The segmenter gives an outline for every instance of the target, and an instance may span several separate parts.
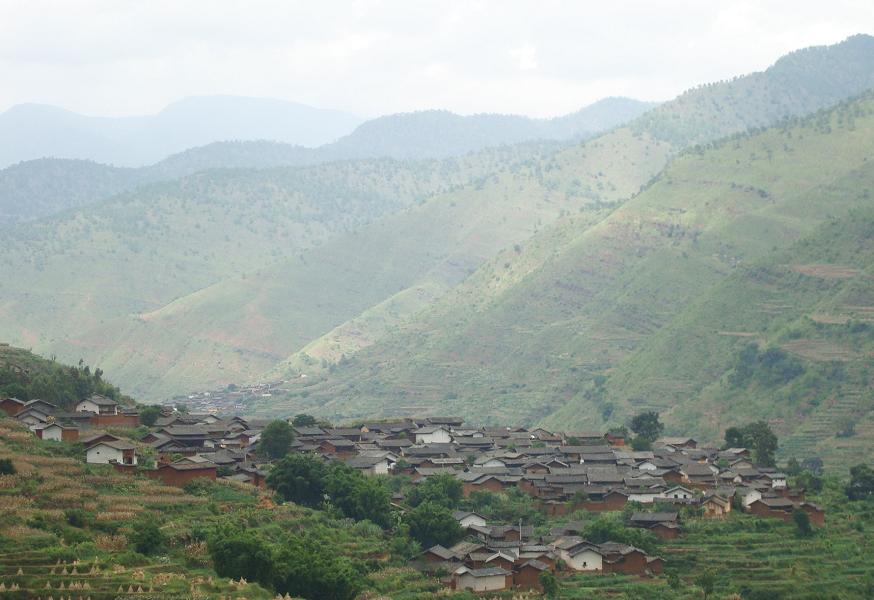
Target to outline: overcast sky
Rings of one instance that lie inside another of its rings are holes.
[[[294,1],[149,0],[134,2],[119,0],[0,0],[0,111],[21,102],[49,103],[92,115],[151,114],[174,100],[193,95],[224,94],[272,97],[350,111],[364,117],[428,108],[445,108],[461,113],[498,112],[548,116],[570,112],[607,95],[623,95],[649,100],[665,100],[694,85],[765,68],[781,55],[801,47],[837,42],[856,32],[874,33],[873,0],[788,1],[744,0],[549,1],[400,0]]]

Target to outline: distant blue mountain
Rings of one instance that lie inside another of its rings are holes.
[[[0,115],[0,168],[22,161],[49,157],[54,158],[90,160],[114,166],[142,166],[154,163],[184,150],[218,141],[239,140],[267,140],[308,147],[322,146],[352,132],[362,122],[359,118],[344,112],[321,109],[295,103],[272,99],[229,96],[204,96],[188,98],[172,104],[155,115],[114,118],[85,116],[52,106],[33,104],[16,105]]]

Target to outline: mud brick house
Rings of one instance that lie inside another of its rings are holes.
[[[79,441],[79,429],[75,427],[69,427],[60,425],[56,423],[52,423],[35,429],[35,434],[41,439],[72,443]]]
[[[0,408],[7,416],[11,417],[15,416],[24,408],[25,402],[16,398],[5,398],[0,401]]]
[[[148,477],[159,480],[166,485],[181,487],[194,480],[199,479],[215,480],[217,475],[217,468],[215,464],[210,462],[203,463],[201,462],[186,462],[183,460],[172,463],[159,465],[157,469],[145,472]]]
[[[650,567],[651,559],[644,551],[629,545],[613,542],[607,542],[599,545],[604,557],[604,564],[603,569],[605,573],[618,573],[642,576],[652,571]],[[653,568],[660,569],[662,562],[657,562]]]
[[[116,463],[122,465],[137,465],[137,459],[135,445],[119,440],[114,441],[100,441],[89,446],[86,451],[86,462],[94,464],[107,464]]]
[[[633,527],[648,529],[663,539],[671,539],[676,538],[679,534],[679,514],[676,512],[636,512],[629,518],[629,525]]]
[[[75,409],[78,412],[89,412],[101,415],[115,415],[119,414],[119,407],[117,401],[95,394],[88,398],[83,400],[76,404]]]
[[[518,567],[513,574],[513,586],[525,590],[536,590],[541,591],[540,576],[545,572],[553,570],[550,564],[535,559],[527,561]]]
[[[712,518],[722,518],[728,515],[731,511],[731,503],[728,499],[716,494],[708,495],[700,504],[704,511],[704,516]]]
[[[458,590],[470,590],[475,592],[498,591],[512,587],[513,583],[513,575],[510,571],[500,568],[472,569],[466,566],[462,566],[452,573],[452,588]]]
[[[598,545],[591,543],[576,536],[572,536],[565,538],[560,538],[553,543],[553,548],[556,554],[571,570],[578,571],[603,571],[604,554]]]

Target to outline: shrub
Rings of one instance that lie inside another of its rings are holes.
[[[152,555],[158,553],[166,545],[166,538],[159,526],[154,520],[142,520],[134,524],[132,533],[129,538],[136,552],[146,555]]]
[[[793,512],[793,520],[797,528],[798,534],[803,537],[810,536],[813,532],[809,516],[804,510],[797,508]]]
[[[10,458],[0,458],[0,475],[13,475],[17,473],[16,469]]]
[[[215,570],[220,576],[235,579],[243,578],[249,581],[254,581],[270,586],[274,573],[273,556],[265,543],[254,535],[237,530],[226,528],[218,528],[208,538],[208,549],[214,565]]]

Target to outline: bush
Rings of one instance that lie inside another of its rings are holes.
[[[797,508],[793,512],[793,520],[797,528],[799,535],[803,537],[809,537],[813,532],[809,516],[804,510]]]
[[[558,597],[559,591],[559,586],[557,578],[549,571],[545,571],[540,574],[539,579],[540,584],[543,591],[543,595],[548,598],[554,598]]]
[[[134,524],[132,533],[129,538],[136,552],[145,555],[152,555],[157,553],[163,549],[166,543],[166,538],[157,523],[153,520],[143,520]]]
[[[82,528],[88,525],[88,523],[92,520],[90,515],[82,509],[67,509],[65,512],[65,517],[68,524],[73,527]]]
[[[351,560],[342,556],[335,549],[314,538],[301,537],[288,539],[281,549],[276,560],[275,587],[278,594],[288,594],[314,600],[351,600],[356,597],[360,589],[362,577]]]
[[[235,579],[243,578],[249,581],[255,581],[269,586],[272,582],[274,572],[273,557],[271,552],[264,542],[252,534],[228,528],[218,528],[208,536],[208,549],[214,565],[215,570],[220,576]]]
[[[2,458],[0,461],[0,475],[12,475],[17,473],[16,469],[10,458]]]

